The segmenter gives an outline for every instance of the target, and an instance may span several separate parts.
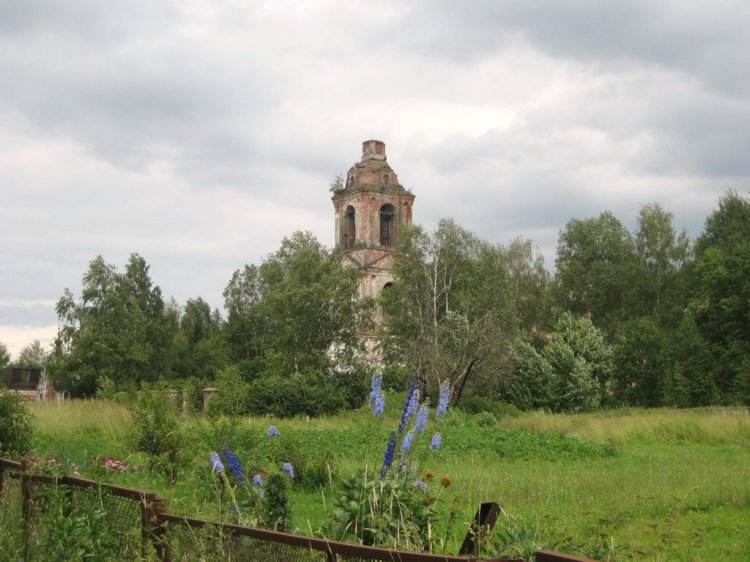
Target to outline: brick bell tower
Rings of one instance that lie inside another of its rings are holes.
[[[384,288],[393,283],[393,254],[400,229],[412,224],[412,207],[415,196],[407,191],[399,182],[396,174],[387,162],[384,142],[377,140],[363,141],[361,160],[350,168],[346,176],[344,188],[332,196],[335,212],[335,247],[343,253],[344,259],[363,270],[359,291],[361,297],[378,297]],[[374,354],[376,333],[363,334],[369,355]],[[382,316],[378,313],[375,324],[382,324]]]

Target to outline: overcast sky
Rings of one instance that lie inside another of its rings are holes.
[[[49,344],[58,328],[53,305],[68,287],[78,297],[81,277],[97,254],[122,270],[131,252],[138,252],[151,265],[151,279],[180,304],[198,295],[223,311],[222,292],[235,269],[261,260],[295,230],[311,230],[327,247],[333,244],[333,210],[328,189],[332,179],[360,158],[362,141],[373,138],[385,141],[389,161],[404,186],[415,192],[414,221],[432,229],[439,218],[450,217],[491,242],[505,243],[518,236],[534,240],[553,270],[558,233],[571,218],[589,218],[609,209],[630,229],[642,204],[656,202],[675,215],[675,225],[697,236],[720,195],[731,189],[747,194],[750,173],[750,6],[746,2],[629,0],[625,2],[579,1],[346,1],[160,0],[2,0],[0,12],[0,339],[14,355],[35,338]]]

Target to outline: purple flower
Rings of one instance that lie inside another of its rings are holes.
[[[232,472],[240,485],[244,482],[244,475],[245,471],[240,462],[238,458],[228,446],[225,443],[222,447],[222,452],[227,463]]]
[[[404,455],[408,454],[412,447],[415,434],[413,429],[405,435],[401,444],[401,450]]]
[[[213,452],[208,456],[212,466],[212,471],[218,474],[222,474],[224,472],[225,468],[221,461],[219,455],[215,452]]]
[[[282,465],[282,471],[286,473],[289,477],[289,478],[293,480],[295,475],[294,474],[294,469],[292,464],[288,462]]]
[[[440,386],[439,397],[438,405],[436,411],[436,417],[439,418],[446,413],[451,395],[450,383],[447,379],[442,382]]]
[[[421,479],[419,479],[414,482],[414,487],[418,489],[423,492],[426,492],[428,487],[426,482],[425,482]]]
[[[263,482],[262,478],[260,474],[255,474],[252,479],[252,484],[257,487],[261,487],[263,486]]]
[[[374,406],[378,397],[382,393],[381,389],[382,381],[382,374],[377,374],[372,377],[371,386],[371,393],[370,391],[368,402],[371,407]]]
[[[437,451],[440,449],[442,442],[442,435],[438,432],[433,435],[429,448],[429,449],[433,451]]]
[[[414,415],[418,406],[419,397],[418,384],[418,380],[416,376],[412,380],[408,392],[404,408],[398,428],[398,432],[399,434],[403,433],[405,427],[410,417]],[[414,397],[416,394],[416,404],[414,404]]]
[[[374,416],[378,417],[383,414],[385,407],[385,397],[381,390],[375,399],[373,412]]]
[[[427,404],[423,404],[420,408],[417,414],[415,425],[415,429],[420,433],[424,431],[428,420],[429,412],[429,407]]]
[[[392,465],[394,458],[396,442],[396,438],[397,436],[396,432],[391,432],[387,445],[380,477],[381,481],[384,480],[387,473]]]
[[[268,427],[267,432],[269,439],[271,439],[279,434],[279,432],[276,426],[272,425]]]

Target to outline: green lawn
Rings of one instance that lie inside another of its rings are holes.
[[[569,552],[604,557],[614,552],[616,560],[689,561],[750,560],[750,417],[724,417],[701,412],[635,410],[628,412],[571,416],[536,413],[497,421],[451,412],[439,425],[445,442],[437,456],[426,451],[427,435],[415,448],[420,469],[451,478],[453,485],[441,499],[445,520],[452,508],[457,514],[450,528],[440,527],[437,532],[449,539],[446,552],[455,553],[466,532],[466,525],[480,501],[497,501],[505,511],[492,535],[505,538],[521,552],[549,546]],[[316,420],[233,419],[213,424],[199,417],[182,421],[183,440],[177,482],[170,485],[163,474],[142,469],[125,474],[108,474],[92,468],[94,455],[115,455],[134,465],[146,463],[144,455],[132,453],[128,411],[112,402],[95,401],[34,405],[36,456],[57,456],[64,465],[85,475],[106,478],[121,485],[149,489],[170,500],[173,513],[218,517],[216,496],[212,487],[208,454],[228,442],[246,466],[261,469],[276,445],[300,464],[307,463],[307,485],[297,485],[292,493],[293,526],[304,534],[317,530],[326,519],[336,489],[327,476],[349,476],[365,465],[379,470],[388,433],[398,425],[399,399],[392,399],[383,419],[373,419],[367,410]],[[279,442],[269,443],[264,431],[273,422],[280,429]]]

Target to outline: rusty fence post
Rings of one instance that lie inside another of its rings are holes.
[[[476,513],[470,529],[467,534],[459,551],[459,556],[464,556],[468,555],[476,557],[479,556],[481,544],[489,534],[497,521],[500,511],[500,506],[495,502],[483,502]]]
[[[30,527],[32,492],[32,485],[31,476],[27,474],[20,474],[21,482],[22,510],[22,522],[23,542],[24,560],[28,560],[28,552]]]
[[[160,500],[152,493],[144,493],[142,499],[141,505],[142,511],[142,527],[143,555],[147,557],[149,547],[152,547],[156,552],[158,559],[164,562],[171,562],[171,552],[168,539],[166,526],[159,515],[165,511],[170,500]]]

